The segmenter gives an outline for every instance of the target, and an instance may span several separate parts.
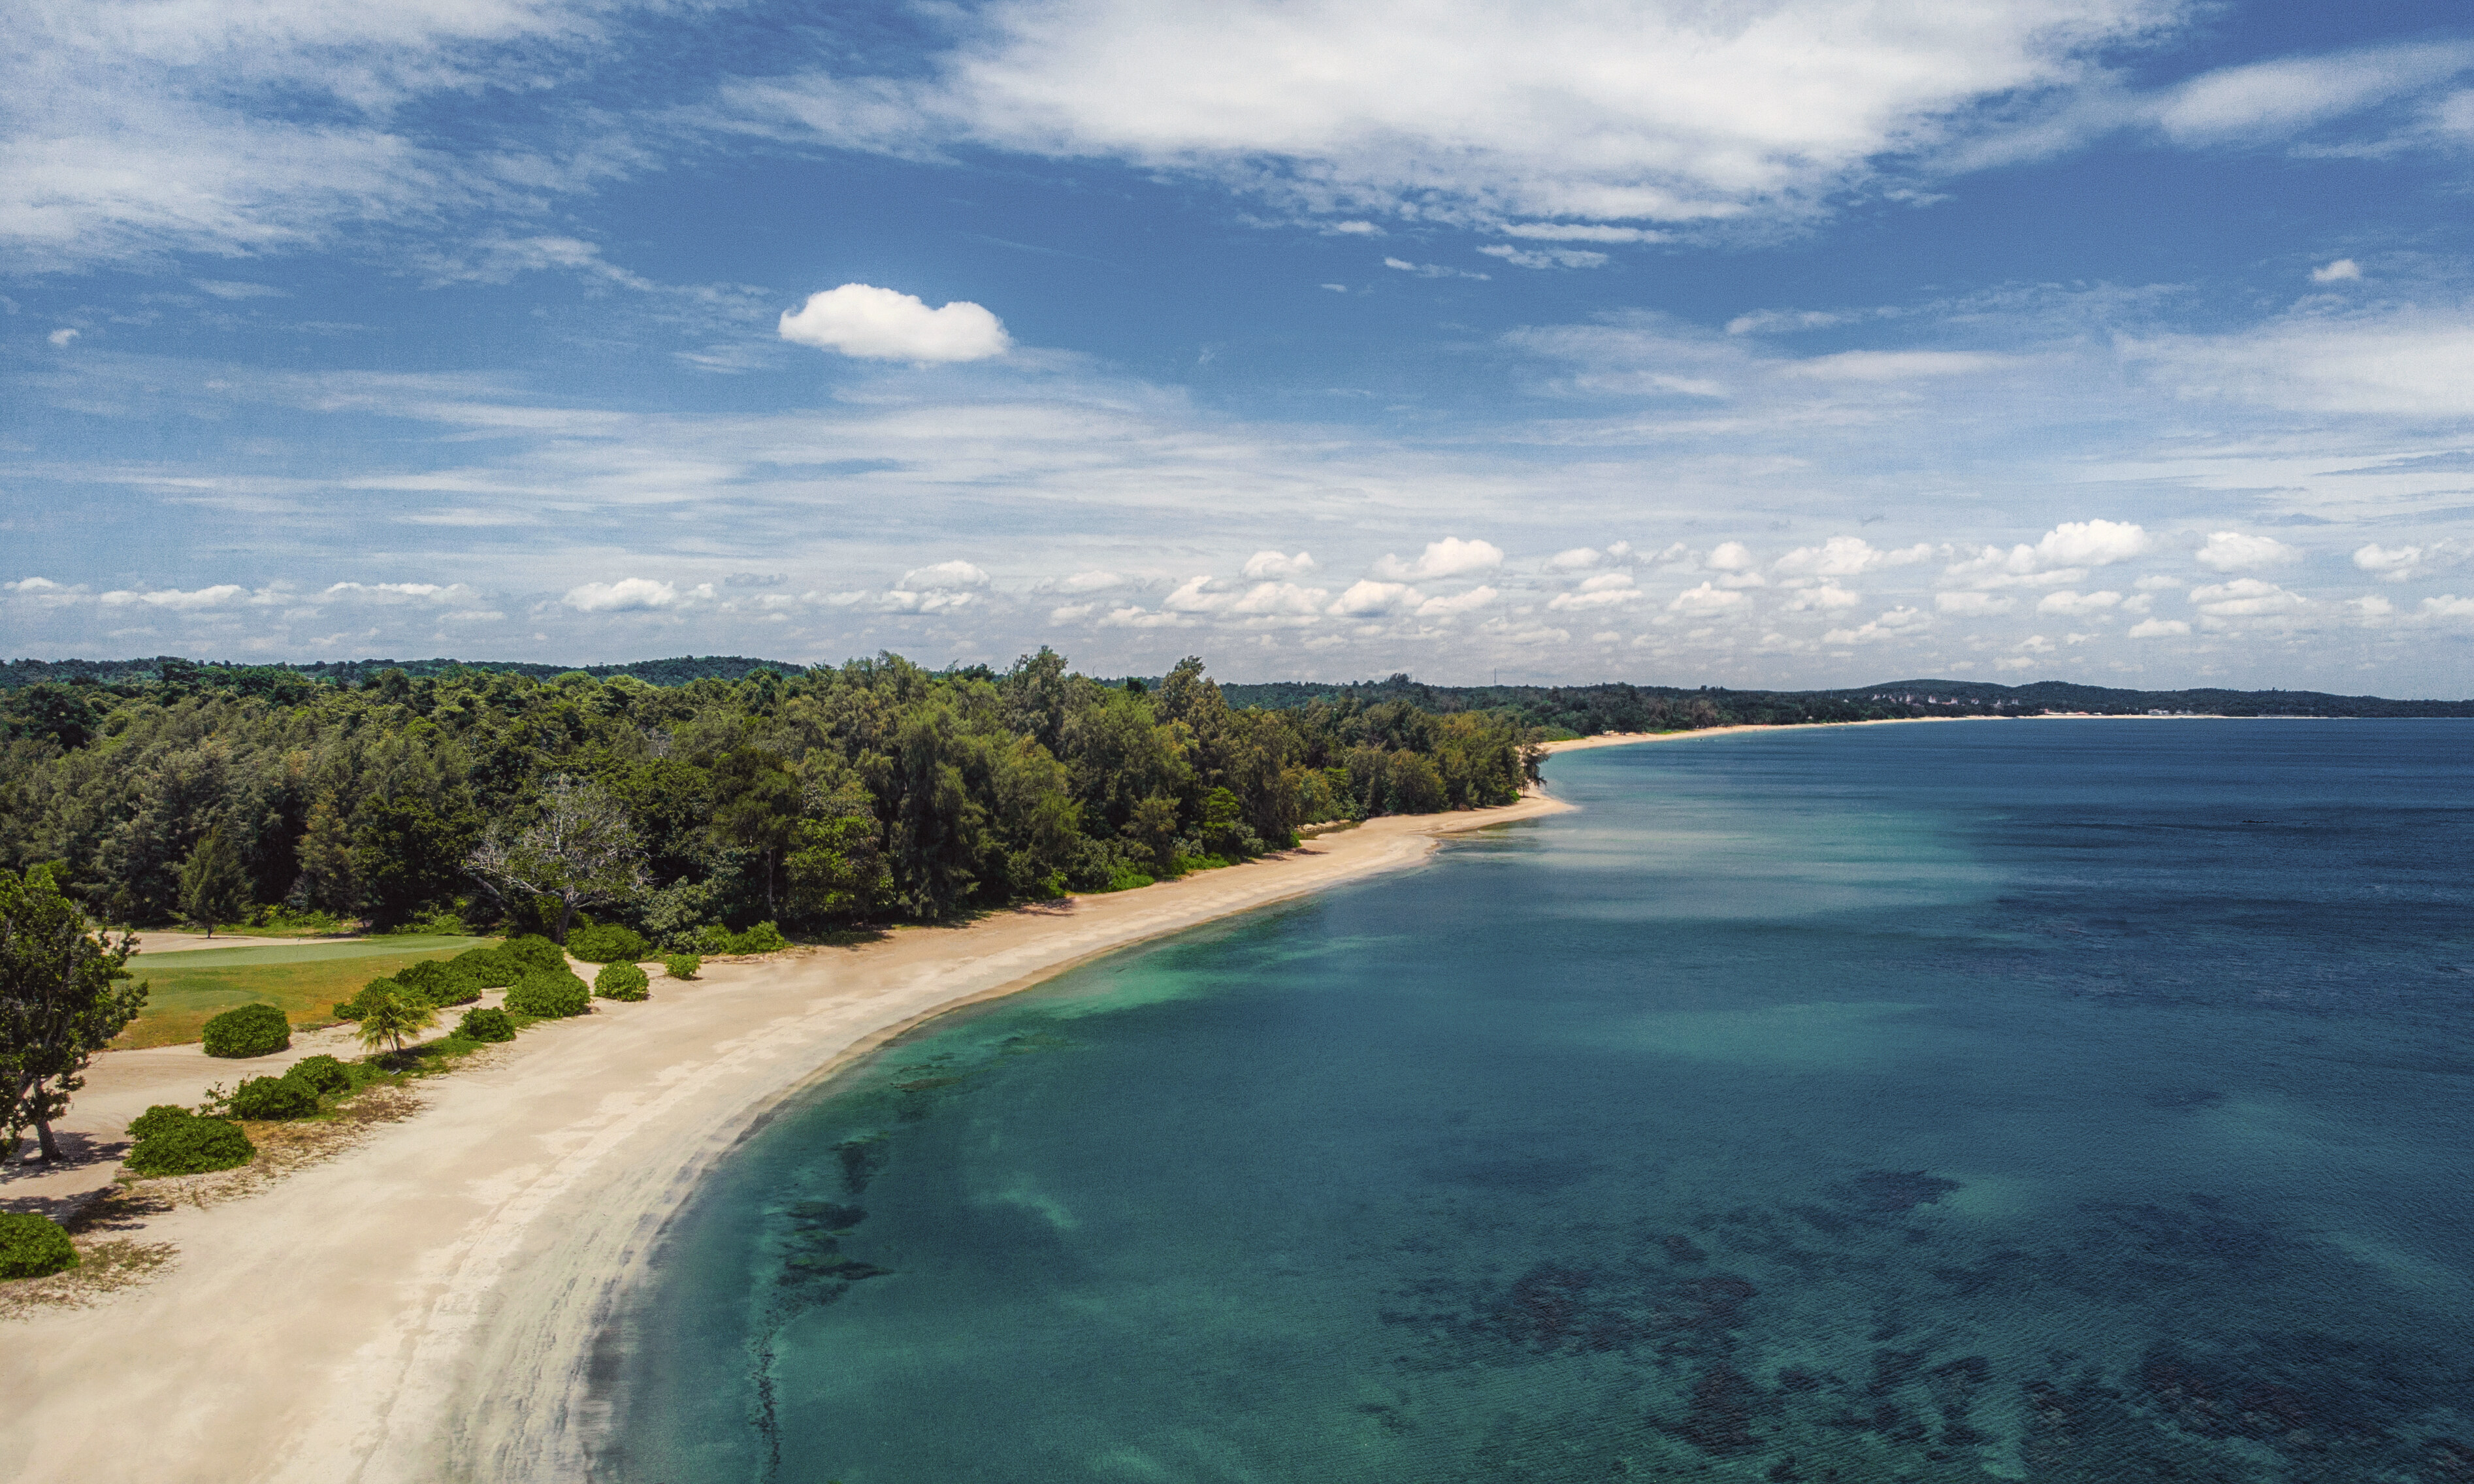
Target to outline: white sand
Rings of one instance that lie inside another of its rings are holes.
[[[698,984],[656,984],[654,999],[533,1029],[492,1060],[425,1084],[430,1107],[330,1161],[291,1175],[257,1196],[156,1218],[136,1237],[178,1243],[177,1264],[158,1280],[83,1310],[49,1310],[0,1326],[0,1477],[17,1481],[223,1481],[560,1480],[582,1477],[587,1351],[613,1298],[638,1275],[660,1226],[701,1172],[783,1096],[910,1025],[962,1003],[1022,988],[1089,956],[1424,858],[1434,836],[1549,814],[1568,807],[1540,795],[1499,810],[1370,821],[1279,857],[1133,891],[1005,912],[961,929],[904,929],[876,944],[711,966]],[[192,1100],[205,1084],[288,1061],[211,1062],[188,1047],[101,1057],[63,1131],[109,1150],[121,1125],[149,1102]],[[36,1180],[86,1182],[109,1173],[109,1161]],[[0,1183],[0,1203],[36,1193],[33,1181]]]

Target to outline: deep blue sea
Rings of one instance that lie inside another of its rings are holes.
[[[786,1107],[705,1183],[669,1228],[656,1280],[611,1331],[607,1476],[635,1483],[1078,1484],[1116,1481],[2467,1481],[2474,1464],[2474,722],[2045,720],[1788,731],[1691,739],[1555,758],[1546,776],[1581,812],[1464,838],[1420,867],[1114,955],[1028,994],[942,1021]]]

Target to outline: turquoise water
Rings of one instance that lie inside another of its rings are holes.
[[[1426,867],[1116,955],[1032,993],[940,1023],[783,1109],[700,1189],[667,1232],[658,1281],[612,1328],[605,1366],[616,1423],[597,1475],[635,1481],[1871,1480],[2443,1481],[2474,1478],[2474,726],[2451,722],[2044,721],[1779,732],[1566,755],[1547,774],[1583,811],[1452,843]]]

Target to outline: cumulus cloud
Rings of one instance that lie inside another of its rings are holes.
[[[955,559],[910,571],[904,573],[897,587],[914,591],[943,591],[986,587],[992,580],[987,572],[967,561]]]
[[[2230,572],[2261,570],[2290,563],[2301,557],[2298,549],[2269,537],[2227,531],[2218,531],[2210,534],[2194,555],[2200,564],[2219,572]]]
[[[1930,559],[1935,548],[1925,543],[1900,549],[1878,549],[1859,537],[1842,535],[1831,537],[1822,546],[1794,548],[1773,564],[1773,570],[1789,578],[1826,578],[1851,576],[1884,568],[1907,565]]]
[[[1578,269],[1600,267],[1611,261],[1609,255],[1597,251],[1571,249],[1543,249],[1524,250],[1505,244],[1482,246],[1478,252],[1498,258],[1514,266],[1540,270],[1556,268]]]
[[[2192,589],[2188,597],[2200,613],[2211,619],[2243,619],[2279,616],[2292,613],[2306,606],[2306,599],[2273,583],[2247,577],[2215,585],[2204,585]]]
[[[249,589],[233,584],[218,584],[195,590],[161,589],[149,591],[118,590],[106,592],[97,599],[104,605],[113,607],[142,605],[180,611],[191,611],[227,606],[249,597]]]
[[[1715,615],[1736,610],[1748,602],[1745,593],[1718,588],[1713,582],[1706,580],[1696,587],[1681,592],[1667,606],[1667,611],[1688,617]]]
[[[2182,636],[2187,636],[2191,631],[2191,625],[2185,620],[2155,619],[2151,618],[2141,621],[2127,630],[2127,637],[2136,640]]]
[[[1903,605],[1880,615],[1860,627],[1831,629],[1824,635],[1823,643],[1835,645],[1868,644],[1910,635],[1929,625],[1931,620],[1929,615],[1914,608]]]
[[[924,362],[966,362],[1002,354],[1012,345],[999,318],[978,304],[958,300],[933,310],[915,296],[854,281],[812,295],[798,311],[784,311],[778,324],[781,338],[855,357]]]
[[[1548,603],[1550,610],[1562,611],[1620,606],[1640,600],[1645,596],[1635,588],[1633,577],[1628,573],[1616,572],[1601,573],[1585,579],[1576,590],[1556,595]]]
[[[1313,571],[1317,564],[1308,552],[1301,550],[1291,556],[1274,549],[1256,551],[1244,565],[1243,572],[1248,578],[1262,579],[1291,577]]]
[[[1819,586],[1798,590],[1786,605],[1789,612],[1831,612],[1858,605],[1862,600],[1862,594],[1840,587],[1834,582],[1825,581]]]
[[[2473,549],[2449,538],[2434,542],[2407,544],[2389,547],[2369,542],[2353,552],[2352,561],[2358,569],[2377,575],[2381,580],[2399,583],[2430,575],[2458,564]]]
[[[46,338],[49,344],[56,348],[67,348],[82,332],[75,328],[61,328],[51,331]]]
[[[2323,284],[2340,281],[2359,280],[2363,276],[2360,268],[2354,259],[2347,257],[2335,260],[2323,266],[2313,269],[2310,276],[2313,282]]]
[[[667,582],[632,576],[613,583],[591,582],[570,589],[562,599],[568,606],[585,613],[649,611],[676,608],[690,602],[714,596],[709,583],[684,591]]]
[[[1501,566],[1505,553],[1487,541],[1449,537],[1428,544],[1415,562],[1402,560],[1395,554],[1387,554],[1373,566],[1377,576],[1397,580],[1419,580],[1448,577]]]
[[[1329,607],[1328,612],[1335,617],[1368,618],[1383,616],[1418,606],[1423,602],[1423,596],[1405,583],[1364,579],[1353,584]]]
[[[1440,596],[1428,598],[1417,607],[1416,614],[1421,618],[1443,618],[1468,612],[1494,602],[1500,596],[1492,586],[1482,585],[1464,594],[1448,597]]]
[[[2099,520],[2059,523],[2031,546],[2022,542],[2006,549],[1991,546],[1978,548],[1976,555],[1951,564],[1945,570],[1944,580],[1955,586],[1984,588],[2006,586],[2054,586],[2077,580],[2090,568],[2129,559],[2147,551],[2153,545],[2150,536],[2137,523]]]
[[[1427,279],[1465,279],[1485,281],[1491,280],[1490,274],[1433,263],[1419,263],[1394,256],[1387,256],[1381,260],[1384,267]]]
[[[1959,617],[1981,617],[2008,613],[2013,606],[2013,600],[2007,596],[1989,592],[1970,590],[1939,592],[1935,596],[1935,606],[1938,611]]]
[[[2047,593],[2037,605],[2037,612],[2056,614],[2067,617],[2080,617],[2108,611],[2122,603],[2122,595],[2115,591],[2101,591],[2085,594],[2066,590]]]

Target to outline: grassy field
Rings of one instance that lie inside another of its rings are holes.
[[[113,1045],[133,1048],[195,1042],[210,1016],[247,1003],[278,1005],[295,1025],[328,1024],[332,1003],[351,997],[372,979],[389,977],[414,961],[444,957],[489,942],[490,938],[407,936],[344,942],[136,955],[130,964],[133,974],[150,985],[147,1008]]]

